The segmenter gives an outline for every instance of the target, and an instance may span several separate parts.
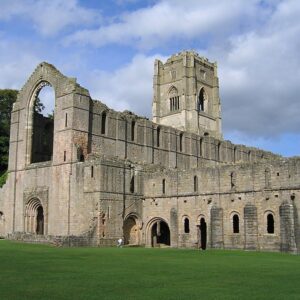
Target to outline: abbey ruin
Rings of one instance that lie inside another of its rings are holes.
[[[50,243],[69,246],[91,245],[95,246],[115,245],[117,238],[124,237],[126,244],[156,247],[218,248],[281,251],[298,253],[300,248],[300,158],[285,158],[259,149],[234,144],[223,139],[221,125],[221,108],[216,64],[191,51],[185,51],[171,57],[164,63],[156,60],[154,70],[153,122],[128,111],[118,112],[107,107],[104,103],[91,99],[89,92],[78,84],[75,79],[64,76],[53,66],[44,62],[38,66],[20,91],[12,112],[8,180],[0,192],[0,236],[23,241]],[[44,117],[35,110],[35,103],[40,91],[47,85],[55,90],[55,108],[53,117]]]

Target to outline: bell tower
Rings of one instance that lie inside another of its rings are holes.
[[[221,117],[221,107],[219,95],[219,84],[217,74],[217,64],[209,62],[208,59],[201,57],[194,51],[185,51],[172,56],[164,64],[158,60],[155,61],[154,79],[153,85],[154,89],[154,95],[152,107],[153,122],[177,128],[177,129],[202,135],[209,135],[222,140]]]

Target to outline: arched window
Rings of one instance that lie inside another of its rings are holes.
[[[106,112],[103,112],[101,118],[101,134],[106,134]]]
[[[131,141],[134,141],[135,139],[135,121],[132,121],[131,126]]]
[[[236,214],[234,214],[233,217],[232,222],[233,220],[233,233],[239,233],[239,216]]]
[[[270,212],[267,216],[267,233],[272,234],[274,234],[274,217]]]
[[[166,183],[164,178],[162,181],[162,193],[165,194],[166,190]]]
[[[220,161],[221,159],[221,143],[218,143],[217,148],[217,161]]]
[[[183,150],[183,133],[180,133],[179,138],[179,149],[181,153]]]
[[[198,112],[206,110],[205,109],[205,92],[203,87],[200,91],[198,99],[197,108]]]
[[[189,220],[186,216],[186,218],[184,218],[184,233],[189,233],[190,231],[190,227]]]
[[[194,192],[197,192],[198,190],[198,178],[195,174],[194,179]]]
[[[157,130],[157,135],[156,146],[159,147],[160,147],[160,127],[158,127]]]

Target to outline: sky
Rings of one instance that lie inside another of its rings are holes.
[[[173,54],[186,50],[193,50],[206,57],[212,62],[217,61],[219,75],[224,139],[240,144],[258,147],[286,156],[300,155],[300,0],[292,0],[132,0],[0,0],[0,89],[9,88],[20,89],[38,64],[43,61],[53,64],[65,75],[77,78],[78,83],[88,89],[93,99],[99,99],[115,110],[129,110],[143,116],[151,118],[153,65],[156,58],[164,61]]]

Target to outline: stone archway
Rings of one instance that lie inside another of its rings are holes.
[[[204,217],[203,216],[200,220],[199,231],[199,245],[202,250],[205,250],[207,246],[207,225]]]
[[[124,235],[124,244],[127,245],[139,245],[140,243],[140,231],[139,226],[137,223],[137,219],[136,217],[131,215],[124,221],[124,225],[123,229]]]
[[[35,234],[42,235],[44,234],[45,220],[44,213],[44,209],[39,199],[35,198],[28,201],[25,208],[25,228],[24,228],[26,233],[31,233]]]
[[[149,235],[151,239],[151,246],[154,247],[170,246],[171,245],[171,241],[169,225],[168,226],[167,222],[162,219],[159,218],[154,220],[150,223],[149,230]]]

